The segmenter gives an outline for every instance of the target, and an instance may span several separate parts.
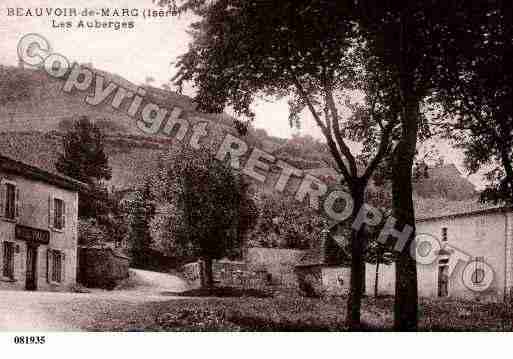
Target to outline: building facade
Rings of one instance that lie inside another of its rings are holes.
[[[433,298],[458,298],[470,300],[493,301],[510,300],[513,296],[513,208],[482,204],[477,201],[438,201],[420,201],[416,202],[416,223],[417,245],[416,250],[418,289],[419,296]],[[301,278],[308,276],[314,278],[318,285],[324,292],[338,294],[347,294],[350,272],[349,264],[335,266],[326,264],[323,259],[304,265],[299,263]],[[375,264],[366,263],[365,288],[367,295],[373,296],[376,277],[378,278],[378,294],[383,295],[395,295],[395,264],[386,265],[380,264],[377,274]]]
[[[67,177],[42,170],[38,168],[0,155],[0,289],[25,290],[49,290],[56,291],[67,290],[76,283],[77,264],[78,218],[78,191],[84,188],[84,184]]]
[[[444,209],[432,214],[420,212],[417,221],[417,236],[428,236],[435,240],[434,247],[439,249],[435,256],[430,256],[429,263],[417,264],[418,272],[419,295],[427,297],[456,297],[460,298],[499,301],[510,297],[513,281],[512,273],[513,263],[512,241],[513,233],[513,213],[510,208],[482,205],[478,203],[467,203],[459,202],[450,204]]]

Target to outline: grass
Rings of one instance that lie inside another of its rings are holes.
[[[286,295],[279,295],[272,297],[254,297],[245,292],[243,296],[227,297],[201,297],[206,293],[195,293],[199,297],[176,297],[168,301],[137,303],[110,302],[76,301],[72,307],[64,306],[55,309],[64,321],[74,317],[80,328],[90,331],[346,331],[345,318],[346,298],[338,297],[323,299]],[[513,305],[500,303],[481,303],[447,299],[441,300],[421,299],[419,306],[419,331],[513,331]],[[374,298],[370,297],[364,299],[362,310],[363,331],[391,331],[393,324],[393,297]]]
[[[345,298],[318,299],[298,297],[259,298],[243,297],[234,298],[185,299],[162,303],[155,306],[152,315],[155,320],[145,326],[144,330],[167,331],[346,331],[345,314],[346,307]],[[498,303],[480,303],[455,300],[434,300],[422,299],[419,308],[419,330],[424,331],[513,331],[513,308],[509,305]],[[362,317],[365,331],[392,331],[393,321],[393,297],[378,298],[366,298],[363,304]]]

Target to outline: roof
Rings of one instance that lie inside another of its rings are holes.
[[[61,188],[77,191],[85,190],[89,187],[87,185],[70,177],[55,173],[53,173],[15,159],[0,154],[0,171],[2,172],[16,174],[32,179],[37,180],[51,184]]]
[[[486,213],[500,211],[511,211],[512,207],[504,205],[489,203],[481,203],[478,198],[474,199],[459,201],[445,201],[437,199],[417,199],[415,202],[415,212],[417,221],[424,221],[433,219],[437,219],[449,217],[474,215],[475,214]]]

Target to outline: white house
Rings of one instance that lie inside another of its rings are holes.
[[[417,263],[418,291],[420,297],[441,298],[459,298],[492,301],[501,301],[513,295],[513,208],[479,203],[477,199],[464,201],[416,200]],[[301,270],[300,280],[304,280],[305,275],[313,277],[324,290],[336,294],[348,294],[349,288],[350,266],[330,265],[322,260],[317,259],[312,263],[298,263]],[[395,264],[379,266],[379,295],[395,295]],[[374,296],[375,265],[366,263],[366,295]]]
[[[65,290],[76,283],[78,224],[78,190],[85,188],[84,184],[68,177],[46,171],[19,161],[0,155],[0,289],[39,290]]]
[[[428,243],[430,237],[435,250],[433,254],[426,256],[427,261],[420,258],[417,265],[418,271],[419,295],[429,297],[456,297],[472,299],[480,298],[486,300],[502,300],[510,296],[513,283],[513,255],[512,251],[513,229],[513,210],[509,207],[482,204],[475,200],[441,203],[437,206],[429,208],[425,203],[418,203],[416,211],[417,236],[421,247],[423,241]],[[419,262],[432,262],[422,264]],[[421,254],[422,249],[418,247]]]

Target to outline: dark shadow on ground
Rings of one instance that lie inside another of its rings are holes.
[[[271,293],[265,291],[254,289],[247,289],[228,287],[216,287],[211,289],[203,288],[189,290],[182,292],[171,292],[167,291],[159,293],[162,295],[171,296],[198,297],[246,297],[265,298],[273,296]]]

